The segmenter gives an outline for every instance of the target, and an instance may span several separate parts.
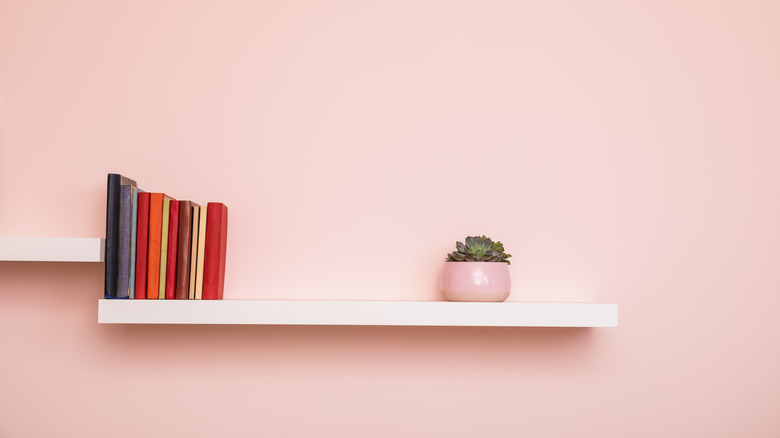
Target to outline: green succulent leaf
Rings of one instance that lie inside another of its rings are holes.
[[[450,261],[465,261],[465,259],[464,255],[456,252],[452,252],[454,253],[450,253],[448,259]]]

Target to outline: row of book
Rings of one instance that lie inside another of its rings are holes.
[[[135,181],[119,174],[108,173],[105,254],[105,299],[223,299],[227,235],[227,208],[224,203],[210,202],[203,206],[188,200],[177,200],[163,193],[147,192],[139,189]]]

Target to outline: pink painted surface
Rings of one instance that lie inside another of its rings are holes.
[[[540,329],[97,326],[96,313],[102,285],[102,265],[1,263],[0,273],[0,437],[212,437],[401,437],[780,437],[780,317],[780,80],[780,3],[764,1],[479,1],[200,1],[139,2],[5,0],[0,7],[0,233],[7,236],[103,236],[106,172],[131,174],[144,188],[199,202],[224,201],[231,209],[226,298],[420,300],[439,299],[438,274],[453,239],[482,233],[501,240],[512,251],[513,300],[618,302],[621,310],[619,329]]]
[[[511,277],[508,264],[499,262],[444,262],[440,282],[440,288],[443,298],[450,301],[479,301],[502,302],[508,298],[511,292]]]

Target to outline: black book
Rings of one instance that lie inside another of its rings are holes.
[[[120,216],[120,209],[122,185],[137,187],[136,181],[118,174],[108,174],[107,185],[106,231],[105,248],[105,269],[104,298],[109,299],[117,298],[119,263]]]

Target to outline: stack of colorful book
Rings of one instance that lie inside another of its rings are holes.
[[[227,208],[224,203],[210,202],[203,206],[188,200],[177,200],[163,193],[147,192],[139,189],[135,181],[118,174],[108,174],[105,253],[105,283],[104,298],[109,299],[222,299],[224,288],[227,230]]]

